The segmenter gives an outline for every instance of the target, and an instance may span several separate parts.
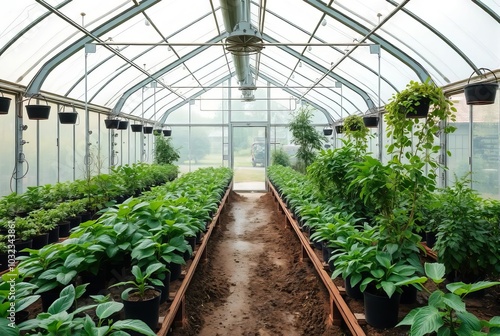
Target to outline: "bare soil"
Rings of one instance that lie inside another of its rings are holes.
[[[181,336],[204,335],[208,336],[225,335],[260,336],[331,335],[346,335],[345,330],[328,324],[328,294],[318,279],[312,266],[308,262],[299,262],[300,244],[293,231],[285,227],[283,216],[279,214],[271,195],[259,193],[241,194],[231,193],[230,202],[220,224],[214,232],[209,243],[209,261],[199,267],[187,293],[186,306],[188,316],[188,325],[183,328],[173,329],[171,335]]]

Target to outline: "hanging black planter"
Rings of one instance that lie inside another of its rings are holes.
[[[61,124],[76,124],[78,117],[78,113],[77,113],[75,108],[73,106],[73,110],[72,112],[64,111],[58,113],[59,120]]]
[[[120,121],[121,120],[115,119],[105,119],[104,121],[107,129],[117,129],[119,125]]]
[[[141,132],[143,129],[143,125],[141,124],[132,124],[131,127],[132,132]]]
[[[374,128],[378,127],[379,118],[375,116],[364,116],[363,119],[364,125],[369,128]]]
[[[33,97],[31,97],[28,102],[28,103],[25,107],[27,112],[28,118],[31,120],[46,120],[49,118],[50,112],[51,107],[45,99],[45,105],[30,105],[30,102]]]
[[[419,105],[415,106],[414,107],[414,112],[407,112],[406,115],[407,118],[426,118],[429,112],[430,100],[429,98],[424,98],[420,100]]]
[[[342,134],[343,132],[343,125],[337,125],[336,127],[335,125],[335,130],[337,134]]]
[[[144,126],[143,128],[144,134],[152,134],[153,132],[153,127],[151,126]]]
[[[170,129],[164,129],[166,130],[162,130],[164,136],[167,137],[171,136],[172,132],[172,130]]]
[[[126,130],[128,127],[129,121],[127,121],[121,120],[118,125],[117,129],[120,130]]]
[[[161,135],[162,133],[162,129],[154,129],[153,131],[154,135]]]
[[[8,114],[9,109],[11,100],[11,98],[6,97],[5,98],[1,92],[2,96],[0,96],[0,115],[3,115]]]
[[[469,84],[471,77],[474,73],[469,77],[468,84],[464,88],[464,92],[467,105],[484,105],[493,104],[495,100],[496,94],[498,87],[497,79],[495,75],[491,70],[485,68],[481,68],[478,70],[488,71],[494,75],[495,81],[491,83],[477,83]]]
[[[333,129],[330,127],[325,127],[323,130],[323,134],[326,136],[331,136],[333,132]]]

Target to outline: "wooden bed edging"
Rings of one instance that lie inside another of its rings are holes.
[[[187,271],[182,283],[178,290],[176,292],[172,302],[169,308],[166,316],[159,318],[162,320],[160,329],[157,333],[157,336],[166,336],[174,322],[177,322],[181,325],[185,325],[186,321],[185,304],[185,294],[193,277],[197,267],[201,258],[206,258],[206,248],[210,236],[214,228],[219,221],[219,218],[224,207],[232,190],[233,185],[233,181],[231,181],[217,211],[212,220],[207,231],[204,235],[201,243],[195,253],[192,263]]]
[[[366,336],[364,330],[360,327],[358,319],[349,308],[336,285],[334,284],[329,275],[324,269],[323,264],[311,247],[308,239],[302,233],[295,219],[284,203],[272,184],[267,179],[267,183],[272,194],[278,203],[278,210],[285,214],[285,220],[294,230],[302,245],[302,258],[308,256],[315,268],[324,285],[330,294],[330,318],[332,322],[337,324],[341,322],[339,316],[339,313],[351,332],[355,336]]]

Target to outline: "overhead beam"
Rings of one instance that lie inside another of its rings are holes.
[[[77,25],[79,29],[86,32],[86,35],[72,44],[45,63],[36,74],[27,87],[26,96],[32,96],[39,93],[44,82],[48,76],[57,66],[80,50],[84,48],[85,44],[91,43],[95,41],[99,41],[98,37],[110,31],[150,7],[161,1],[162,0],[143,0],[142,2],[124,11],[97,28],[95,30],[88,32],[82,27]],[[62,14],[44,1],[40,0],[35,0],[45,7],[50,9],[55,13],[61,16]],[[74,26],[74,22],[66,18],[65,20]]]
[[[431,78],[429,74],[422,65],[391,43],[375,33],[371,33],[371,30],[337,10],[331,7],[329,7],[323,2],[319,0],[302,0],[315,8],[324,12],[334,19],[352,29],[363,36],[370,34],[370,39],[377,44],[380,44],[383,49],[398,59],[415,72],[419,79],[423,82],[428,78]]]
[[[365,102],[369,110],[375,109],[375,104],[367,93],[363,90],[354,84],[343,77],[335,73],[329,71],[329,69],[313,61],[309,58],[303,55],[291,48],[287,46],[279,46],[279,48],[284,51],[309,65],[314,68],[321,73],[326,73],[327,75],[355,92],[360,95]],[[266,34],[263,34],[263,39],[274,43],[277,42],[273,38]]]

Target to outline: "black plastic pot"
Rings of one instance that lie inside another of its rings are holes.
[[[345,280],[344,278],[344,283],[346,294],[350,297],[354,299],[360,300],[363,299],[363,293],[360,289],[359,286],[361,282],[361,281],[353,287],[354,286],[351,286],[350,276],[347,276]]]
[[[433,248],[436,242],[436,232],[426,232],[426,244],[429,248]]]
[[[369,128],[374,128],[378,127],[379,118],[375,116],[364,116],[363,119],[364,125]]]
[[[59,120],[61,124],[76,124],[78,117],[78,113],[76,112],[59,112],[58,114]]]
[[[46,313],[48,309],[57,298],[58,300],[62,288],[58,287],[55,288],[50,290],[42,293],[40,295],[42,302],[42,310]]]
[[[415,106],[414,107],[415,112],[407,112],[406,115],[407,118],[426,118],[429,112],[430,100],[429,98],[425,98],[421,100],[420,99],[419,105]]]
[[[59,230],[59,237],[68,237],[70,232],[70,222],[68,221],[63,221],[58,224]]]
[[[1,96],[0,99],[0,115],[3,115],[8,114],[9,109],[11,100],[11,98]]]
[[[141,124],[132,124],[131,127],[132,132],[141,132],[143,129],[143,125]]]
[[[175,281],[175,280],[179,279],[182,271],[182,265],[180,264],[170,262],[167,266],[170,272],[170,281]]]
[[[50,112],[50,108],[52,108],[48,105],[26,105],[25,107],[27,112],[28,118],[31,120],[45,120],[49,119]]]
[[[81,216],[77,215],[69,218],[70,225],[70,229],[77,227],[81,222]]]
[[[164,130],[162,131],[164,136],[167,137],[171,136],[172,132],[172,130],[170,129],[166,129],[168,130]]]
[[[105,124],[105,127],[108,129],[117,129],[119,125],[120,121],[121,120],[113,119],[106,119],[104,120]]]
[[[8,269],[8,254],[6,253],[1,253],[0,256],[0,272],[5,270]]]
[[[49,233],[44,233],[33,237],[32,238],[32,248],[35,249],[40,249],[46,245],[48,244]]]
[[[342,134],[343,132],[343,125],[337,125],[336,127],[335,125],[335,130],[337,134]]]
[[[14,242],[16,254],[16,257],[21,256],[27,256],[30,254],[27,252],[19,252],[22,250],[26,248],[32,248],[32,239],[27,239],[29,240],[17,240]]]
[[[475,73],[473,72],[469,78],[468,83],[464,88],[464,93],[467,105],[486,105],[495,103],[496,94],[498,87],[497,79],[495,74],[491,70],[484,68],[480,68],[480,70],[488,71],[494,75],[495,81],[490,83],[477,83],[469,84],[471,76]]]
[[[333,132],[333,129],[330,127],[325,127],[323,130],[323,134],[326,136],[331,136]]]
[[[155,290],[158,294],[153,298],[148,300],[142,301],[130,301],[130,294],[128,299],[123,300],[125,316],[126,319],[138,319],[146,323],[154,332],[157,328],[159,317],[159,310],[161,295],[161,291]]]
[[[59,226],[56,226],[56,227],[49,231],[48,234],[48,243],[53,243],[58,242],[59,238]]]
[[[130,121],[127,121],[121,120],[118,125],[117,129],[120,130],[126,130],[128,128],[129,122]]]
[[[162,129],[154,129],[153,132],[154,135],[161,135],[162,133]]]
[[[400,298],[400,303],[403,304],[412,304],[416,302],[417,300],[417,289],[416,287],[411,285],[407,285],[402,287],[402,292]]]
[[[381,296],[370,293],[368,290],[364,292],[364,305],[365,319],[368,324],[376,328],[393,328],[398,322],[400,294],[396,291],[390,298],[385,295]]]
[[[169,299],[170,285],[170,274],[171,273],[167,272],[165,274],[165,279],[162,280],[163,286],[161,287],[157,287],[155,286],[156,289],[161,291],[160,304],[165,302]]]
[[[151,126],[144,126],[143,128],[144,134],[152,134],[153,132],[153,127]]]

